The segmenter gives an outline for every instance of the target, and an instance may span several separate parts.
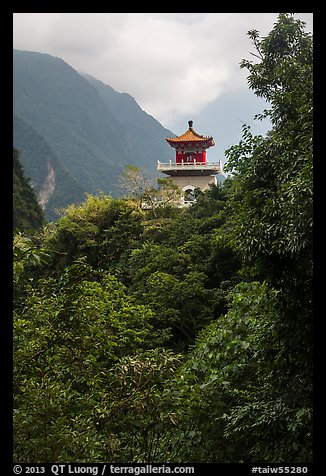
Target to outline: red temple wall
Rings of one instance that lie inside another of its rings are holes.
[[[191,161],[187,160],[187,156],[185,152],[184,151],[178,152],[178,150],[176,150],[176,163],[182,163],[182,161],[190,163],[188,162],[194,162],[194,158],[198,163],[206,163],[206,150],[199,151],[193,152]]]

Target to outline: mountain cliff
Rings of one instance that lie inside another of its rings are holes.
[[[51,221],[58,219],[57,210],[64,207],[69,203],[73,202],[80,203],[85,197],[85,191],[79,183],[63,165],[48,144],[38,132],[32,127],[14,114],[13,123],[13,139],[14,145],[20,152],[20,159],[24,167],[25,173],[31,180],[36,195],[40,204],[45,210],[46,218]]]
[[[33,189],[28,179],[25,174],[21,163],[19,159],[19,154],[17,150],[13,148],[13,229],[25,232],[30,232],[42,226],[44,219],[43,211],[40,206],[37,200]]]
[[[109,86],[87,74],[81,74],[61,59],[45,54],[18,50],[14,50],[13,63],[14,147],[21,151],[20,158],[39,198],[45,208],[46,217],[52,220],[57,217],[55,209],[83,200],[85,193],[96,193],[100,191],[117,196],[119,192],[117,185],[118,177],[127,163],[138,166],[155,176],[157,159],[165,162],[170,156],[170,148],[165,142],[165,138],[175,135],[146,113],[129,94],[117,92]]]

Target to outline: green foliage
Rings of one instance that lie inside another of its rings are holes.
[[[89,263],[92,267],[107,269],[117,263],[125,250],[133,247],[142,231],[142,212],[133,202],[120,199],[113,199],[102,194],[98,196],[88,195],[86,200],[80,205],[71,205],[63,211],[64,215],[59,221],[54,232],[50,231],[49,235],[45,237],[46,245],[55,251],[53,267],[59,270],[79,257],[86,256]]]
[[[182,195],[179,187],[175,184],[171,178],[158,178],[157,180],[158,188],[154,188],[154,180],[149,175],[144,173],[141,168],[129,164],[124,167],[122,175],[120,176],[119,185],[121,189],[126,191],[128,196],[130,196],[139,200],[140,206],[145,209],[149,210],[149,214],[155,217],[162,215],[162,209],[163,211],[163,216],[166,208],[174,205],[180,201]]]
[[[253,283],[242,283],[236,286],[231,296],[230,308],[227,314],[201,331],[194,347],[187,360],[178,373],[170,389],[180,400],[176,418],[181,422],[179,430],[183,436],[181,440],[178,434],[180,448],[178,461],[237,462],[263,461],[280,463],[286,461],[311,461],[311,406],[302,406],[301,395],[298,395],[298,376],[292,376],[289,386],[289,371],[283,367],[285,347],[285,341],[280,341],[276,323],[280,307],[281,298],[279,292],[265,284]],[[189,428],[195,437],[189,439]]]
[[[120,463],[163,462],[179,463],[190,462],[308,463],[312,461],[312,253],[311,51],[311,40],[291,15],[281,14],[271,33],[261,40],[256,30],[249,33],[257,49],[258,62],[242,62],[249,70],[248,85],[270,102],[271,110],[264,113],[270,116],[273,127],[266,137],[253,137],[248,127],[244,125],[242,142],[228,150],[231,177],[222,185],[197,194],[197,202],[187,209],[159,208],[143,211],[136,200],[89,195],[83,204],[69,206],[57,223],[46,226],[30,238],[19,232],[14,237],[15,311],[14,320],[14,461],[45,462],[111,461]]]
[[[14,235],[13,244],[13,255],[14,261],[13,265],[14,273],[14,283],[18,283],[20,278],[23,273],[26,266],[34,267],[46,262],[47,257],[48,259],[48,254],[43,250],[38,249],[36,245],[31,238],[29,238],[22,233],[18,232]]]
[[[38,245],[35,239],[33,240],[19,231],[15,233],[13,240],[13,302],[14,308],[18,307],[20,304],[24,305],[25,291],[30,283],[32,283],[39,271],[44,266],[46,266],[49,261],[50,253],[43,247]]]
[[[254,452],[256,459],[261,455],[279,461],[284,457],[293,460],[311,459],[311,441],[312,341],[312,125],[312,37],[303,32],[303,25],[288,14],[281,14],[271,33],[260,41],[258,32],[248,32],[255,44],[261,61],[257,63],[244,61],[242,66],[247,67],[250,73],[248,81],[251,88],[270,102],[272,110],[264,112],[270,116],[274,128],[264,137],[253,137],[248,128],[244,127],[243,139],[238,146],[229,148],[229,170],[233,170],[236,176],[233,187],[233,194],[229,204],[231,245],[243,254],[245,262],[244,274],[266,280],[279,292],[280,298],[277,313],[271,325],[281,345],[275,358],[276,364],[270,364],[272,379],[265,378],[269,391],[265,393],[260,392],[254,401],[258,417],[255,427],[260,436],[261,446]],[[273,440],[267,426],[268,418],[259,416],[259,407],[277,418],[281,415],[281,419],[269,423],[279,429],[279,445]],[[286,398],[279,390],[287,388]],[[290,390],[296,388],[295,394]]]
[[[31,240],[16,234],[14,245],[15,272],[19,284],[15,320],[15,458],[33,461],[75,461],[90,460],[141,461],[145,454],[151,461],[172,451],[167,434],[173,435],[176,427],[173,397],[165,396],[165,385],[179,362],[179,357],[165,348],[155,351],[158,345],[183,350],[193,342],[198,331],[214,318],[219,303],[225,299],[225,292],[207,288],[207,275],[197,252],[204,257],[210,257],[209,232],[206,241],[196,234],[184,242],[167,231],[178,220],[178,227],[192,221],[191,214],[165,219],[164,232],[157,243],[144,242],[144,223],[149,226],[150,219],[131,200],[120,200],[102,195],[96,197],[90,195],[82,205],[68,207],[58,222],[44,228]],[[130,382],[131,390],[120,380],[122,369],[131,362],[140,362],[149,373],[145,393]],[[123,286],[111,273],[122,275],[128,287]],[[213,220],[209,227],[205,226],[206,231],[215,229]],[[197,227],[202,224],[197,209]],[[136,420],[135,427],[130,426],[131,419]],[[148,393],[147,405],[142,401]],[[33,419],[38,420],[31,429]],[[123,394],[126,390],[125,405]]]
[[[206,289],[205,286],[206,276],[202,273],[193,271],[183,277],[183,279],[179,279],[170,274],[159,271],[152,273],[146,283],[143,283],[141,290],[133,294],[146,303],[154,311],[156,316],[155,323],[157,327],[168,330],[172,329],[172,334],[171,339],[166,343],[174,347],[179,346],[189,345],[197,334],[199,329],[206,325],[214,316],[215,307],[221,298],[218,292]]]
[[[49,279],[40,281],[37,288],[30,288],[24,307],[15,315],[14,324],[14,384],[15,404],[14,411],[15,433],[15,459],[38,462],[55,461],[84,461],[105,456],[105,445],[101,436],[95,438],[96,425],[101,412],[105,412],[108,404],[105,398],[109,370],[122,356],[132,354],[147,346],[146,342],[152,330],[150,323],[152,312],[144,306],[131,303],[122,285],[111,275],[103,276],[101,282],[94,281],[96,273],[82,260],[67,268],[58,279]]]
[[[113,392],[113,403],[109,415],[103,422],[102,426],[109,425],[116,435],[116,442],[119,442],[119,450],[110,457],[117,462],[132,462],[136,463],[165,461],[167,453],[165,434],[167,430],[176,426],[175,414],[171,405],[171,400],[163,393],[166,383],[174,374],[182,359],[181,355],[172,352],[163,348],[157,348],[132,356],[123,357],[112,369],[110,381]]]
[[[216,239],[215,234],[216,216],[209,218],[194,218],[191,212],[187,212],[169,221],[167,230],[158,238],[159,244],[148,241],[131,252],[128,260],[129,266],[129,280],[130,290],[136,299],[146,303],[154,310],[156,317],[156,327],[171,333],[170,339],[165,343],[174,348],[179,349],[192,343],[199,330],[225,310],[225,291],[230,284],[228,280],[235,278],[235,274],[240,265],[239,261],[231,250],[227,251],[227,246]],[[199,214],[196,208],[194,215]],[[206,234],[199,234],[201,230]],[[220,216],[219,223],[223,220]]]
[[[248,81],[251,88],[270,102],[272,110],[266,111],[272,122],[273,128],[266,138],[252,136],[248,127],[244,126],[243,139],[238,146],[231,147],[227,153],[229,157],[227,168],[239,174],[235,191],[235,202],[236,244],[247,259],[260,261],[266,272],[274,260],[280,265],[280,258],[287,265],[287,258],[292,259],[296,256],[304,256],[311,246],[312,202],[312,38],[303,31],[303,24],[287,14],[281,14],[278,22],[270,34],[261,40],[256,32],[249,32],[261,59],[259,63],[243,61],[242,66],[248,68],[250,74]]]

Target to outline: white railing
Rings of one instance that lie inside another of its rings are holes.
[[[192,162],[186,162],[182,161],[181,163],[172,162],[171,160],[166,163],[160,162],[158,159],[157,170],[176,170],[188,168],[202,168],[211,170],[222,171],[222,165],[221,161],[215,162],[207,162],[205,163],[196,161]]]

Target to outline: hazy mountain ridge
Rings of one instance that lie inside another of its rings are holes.
[[[46,205],[46,216],[51,219],[55,218],[54,205],[61,207],[73,202],[82,200],[86,193],[96,193],[100,190],[116,196],[119,192],[115,184],[125,164],[131,164],[139,166],[155,175],[157,159],[166,161],[170,153],[169,147],[164,139],[173,134],[152,117],[143,111],[132,96],[126,93],[119,93],[109,86],[88,75],[79,73],[61,59],[45,54],[26,51],[14,50],[13,60],[14,96],[14,146],[23,151],[30,151],[21,154],[21,160],[38,193],[47,177],[48,165],[48,155],[51,154],[50,162],[56,176],[53,194]],[[46,153],[35,150],[35,142],[39,144],[42,140],[48,147]]]

